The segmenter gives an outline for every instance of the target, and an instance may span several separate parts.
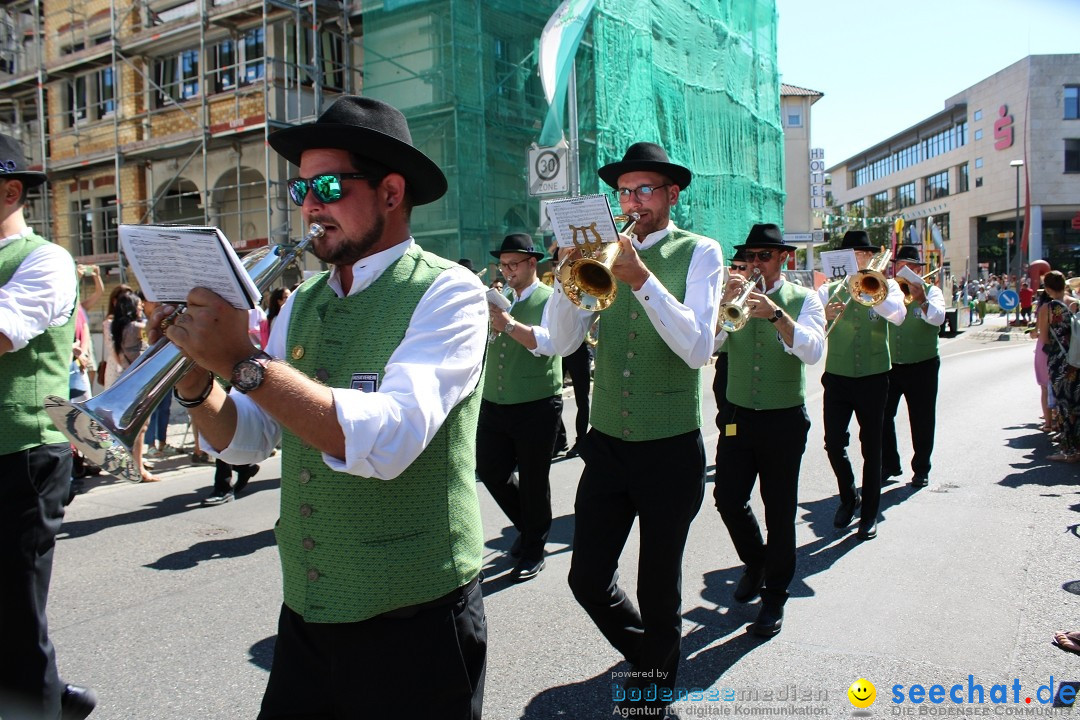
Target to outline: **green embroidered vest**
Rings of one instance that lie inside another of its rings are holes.
[[[516,404],[552,397],[561,394],[563,377],[561,356],[535,356],[520,343],[501,332],[488,348],[483,393],[484,400],[503,405]],[[509,312],[512,317],[524,324],[532,326],[541,324],[543,309],[554,290],[541,282],[524,301],[517,302]]]
[[[70,395],[68,378],[75,332],[76,313],[72,312],[67,321],[61,325],[49,327],[20,350],[0,355],[0,455],[7,454],[47,444],[67,443],[67,439],[54,425],[44,411],[44,398],[50,394],[66,398]],[[0,286],[6,285],[24,260],[36,249],[49,242],[36,234],[15,240],[0,250]],[[72,262],[72,274],[74,278],[75,268]]]
[[[427,448],[401,475],[390,480],[359,477],[329,470],[320,453],[286,431],[283,441],[280,518],[275,531],[282,565],[285,603],[311,623],[357,622],[393,610],[438,598],[476,578],[481,566],[483,535],[474,475],[476,430],[480,395],[476,390],[454,408]],[[287,336],[288,361],[301,371],[331,387],[377,389],[390,356],[403,339],[418,302],[439,274],[454,264],[414,246],[366,289],[347,298],[338,298],[328,286],[326,273],[305,282],[297,291]]]
[[[938,345],[939,327],[926,322],[921,308],[917,302],[907,305],[907,314],[902,325],[889,327],[889,343],[891,355],[894,364],[911,364],[931,359],[938,355]]]
[[[759,410],[783,409],[801,406],[805,401],[805,364],[796,356],[785,352],[782,341],[774,324],[762,318],[751,318],[743,329],[728,335],[723,347],[727,347],[729,353],[727,395],[728,401],[741,407]],[[792,318],[797,319],[802,309],[805,297],[812,291],[787,281],[769,297]]]
[[[618,281],[616,300],[603,313],[597,340],[593,400],[589,421],[597,430],[615,438],[630,441],[645,441],[671,437],[701,428],[701,373],[699,368],[691,368],[669,348],[653,327],[644,309],[627,284]],[[639,254],[647,267],[673,296],[682,301],[685,295],[687,273],[694,248],[701,237],[681,230],[676,230],[662,240]]]
[[[876,313],[872,307],[867,307],[851,300],[829,336],[825,370],[836,375],[857,378],[887,372],[891,367],[888,337],[888,322]],[[834,289],[838,280],[828,284],[830,294]]]

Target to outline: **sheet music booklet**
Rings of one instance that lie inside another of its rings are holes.
[[[230,242],[217,227],[177,225],[136,225],[122,224],[118,230],[123,251],[146,299],[155,302],[173,304],[186,302],[188,293],[195,287],[205,287],[215,292],[237,309],[253,309],[260,304],[261,294],[241,262]]]

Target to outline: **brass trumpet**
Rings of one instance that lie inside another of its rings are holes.
[[[840,295],[842,291],[846,291],[848,298],[844,302],[844,309],[826,326],[825,337],[829,335],[849,303],[853,300],[858,304],[868,307],[876,306],[884,302],[888,295],[888,281],[883,272],[892,256],[891,250],[882,248],[880,252],[872,257],[867,267],[850,275],[836,287],[826,302],[826,306],[832,302]]]
[[[745,278],[743,288],[735,299],[726,303],[722,303],[719,308],[719,329],[728,333],[735,332],[743,328],[750,318],[747,302],[750,293],[759,286],[761,272],[759,268],[754,268],[749,278]]]
[[[107,472],[130,482],[141,482],[141,471],[135,465],[131,454],[132,446],[152,412],[173,387],[194,365],[175,344],[163,336],[139,356],[107,390],[87,401],[73,402],[58,396],[47,396],[44,409],[55,425],[87,459]],[[262,293],[294,262],[298,260],[312,242],[325,232],[321,225],[312,223],[307,234],[298,243],[265,247],[246,256],[242,263],[257,287]]]
[[[558,275],[567,297],[578,307],[591,311],[601,311],[610,306],[616,297],[616,281],[611,269],[622,249],[618,242],[602,243],[594,228],[581,228],[583,234],[591,229],[596,239],[592,242],[586,235],[583,241],[579,243],[575,233],[572,241],[582,256],[574,260],[561,263],[558,269]],[[623,234],[631,232],[639,217],[636,212],[629,215],[617,215],[614,220],[626,223],[619,232]]]

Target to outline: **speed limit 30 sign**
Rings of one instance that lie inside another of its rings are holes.
[[[568,191],[568,176],[566,165],[567,147],[565,143],[552,147],[533,147],[529,149],[529,196],[537,196],[563,194]]]

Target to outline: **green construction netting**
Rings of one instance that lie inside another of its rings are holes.
[[[718,239],[726,250],[743,239],[753,222],[783,222],[783,134],[780,122],[775,0],[598,0],[577,58],[581,193],[603,192],[594,169],[621,157],[629,143],[645,140],[661,143],[674,161],[691,168],[695,180],[674,210],[677,225]],[[363,12],[364,94],[391,102],[408,116],[415,144],[436,161],[448,176],[450,191],[441,201],[414,209],[413,233],[425,248],[449,258],[469,257],[480,268],[493,260],[488,253],[508,232],[527,231],[540,239],[539,199],[528,196],[527,148],[537,140],[547,107],[537,72],[537,44],[542,29],[559,4],[554,0],[385,0],[381,6]]]

